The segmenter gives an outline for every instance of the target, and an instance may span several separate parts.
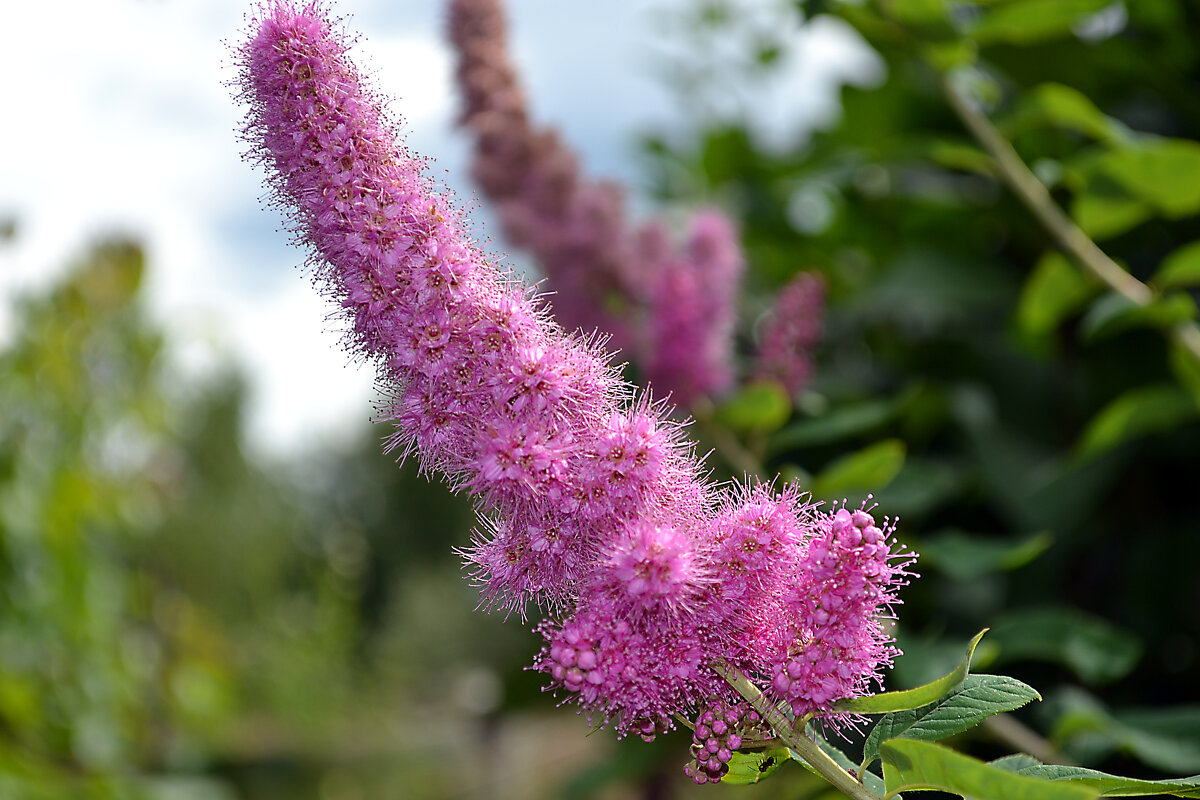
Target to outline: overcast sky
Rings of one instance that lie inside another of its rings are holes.
[[[189,372],[201,371],[232,355],[253,379],[249,421],[252,447],[278,455],[356,432],[370,415],[371,374],[348,364],[324,320],[328,307],[294,266],[304,257],[288,245],[277,213],[261,208],[262,176],[239,159],[244,146],[235,136],[241,113],[223,83],[233,76],[226,41],[239,41],[249,3],[242,0],[60,0],[50,3],[6,3],[0,37],[0,74],[6,76],[0,142],[0,218],[16,217],[19,237],[0,249],[0,343],[10,335],[9,296],[49,284],[69,259],[103,234],[129,233],[147,245],[152,314],[168,327],[176,365]],[[650,22],[655,11],[687,0],[632,0],[616,3],[510,0],[513,48],[538,121],[559,124],[591,174],[618,177],[636,186],[633,155],[637,133],[681,130],[681,116],[653,71],[656,29]],[[451,58],[442,33],[443,3],[433,0],[339,0],[335,7],[362,36],[355,52],[404,119],[411,147],[434,158],[447,183],[465,198],[473,194],[466,175],[466,141],[451,126],[456,103],[451,83]],[[779,76],[753,105],[764,137],[786,137],[835,113],[835,82],[878,72],[879,67],[841,26],[820,23],[807,31]]]

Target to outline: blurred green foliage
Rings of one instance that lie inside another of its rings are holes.
[[[769,384],[748,385],[704,416],[696,434],[718,449],[709,464],[724,477],[760,461],[764,477],[796,478],[823,500],[874,498],[922,558],[923,578],[907,589],[898,636],[904,649],[888,688],[918,685],[955,667],[972,632],[992,625],[975,658],[1034,685],[1048,700],[1017,716],[1054,751],[1088,766],[1147,777],[1200,772],[1200,514],[1194,502],[1200,441],[1200,368],[1171,336],[1196,315],[1200,237],[1200,51],[1194,46],[1200,7],[1183,0],[804,1],[769,4],[770,15],[741,15],[732,0],[698,0],[674,16],[670,34],[681,44],[674,85],[697,115],[695,139],[647,138],[645,172],[660,200],[719,199],[741,219],[749,261],[741,350],[753,352],[755,316],[798,269],[820,270],[829,287],[829,311],[814,386],[794,399]],[[788,764],[765,786],[690,788],[681,772],[687,737],[618,744],[553,704],[523,667],[537,647],[531,624],[481,615],[449,549],[467,540],[471,508],[380,454],[376,431],[342,451],[312,450],[287,463],[260,463],[243,452],[241,418],[246,390],[236,371],[182,381],[169,364],[169,338],[142,309],[143,252],[132,241],[98,244],[47,294],[22,298],[0,357],[0,798],[499,798],[711,795],[820,797],[829,787]],[[774,76],[796,46],[795,25],[833,21],[857,32],[885,66],[878,84],[844,87],[837,122],[784,144],[764,144],[723,94]],[[1001,183],[994,160],[963,128],[939,88],[943,78],[977,102],[1080,226],[1159,296],[1149,308],[1134,308],[1057,250],[1050,235]],[[1001,731],[986,727],[963,733],[955,744],[983,759],[1013,750]],[[6,222],[0,240],[20,234]]]
[[[1130,772],[1200,773],[1200,757],[1148,757],[1144,738],[1120,720],[1137,708],[1173,716],[1171,753],[1187,753],[1200,692],[1200,514],[1194,500],[1200,474],[1200,368],[1176,337],[1180,326],[1195,325],[1200,188],[1200,52],[1195,45],[1200,6],[1179,0],[1095,1],[802,0],[764,4],[753,19],[725,0],[704,0],[675,16],[672,31],[693,43],[677,49],[669,71],[702,133],[694,137],[648,136],[643,158],[661,201],[717,198],[741,218],[751,266],[748,309],[761,309],[772,292],[800,270],[819,270],[829,286],[829,308],[813,386],[765,440],[741,439],[765,459],[764,474],[798,478],[820,498],[858,503],[872,489],[882,513],[902,516],[901,535],[926,556],[918,566],[924,577],[905,591],[899,633],[905,653],[888,685],[915,685],[947,670],[971,631],[993,625],[978,658],[1037,687],[1054,702],[1018,715],[1062,757]],[[837,121],[783,145],[763,138],[730,97],[729,84],[690,79],[730,69],[744,85],[772,81],[798,44],[775,34],[781,52],[767,62],[731,61],[705,42],[718,35],[738,40],[747,54],[775,32],[818,21],[850,32],[879,56],[881,80],[843,87]],[[1126,269],[1160,295],[1145,308],[1135,306],[1059,251],[1049,230],[1011,193],[987,147],[974,139],[945,96],[947,85],[984,112],[1077,223]],[[1003,753],[996,729],[983,728],[962,744],[986,757]],[[1075,681],[1103,688],[1103,696],[1079,703]]]

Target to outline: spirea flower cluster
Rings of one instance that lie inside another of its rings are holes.
[[[813,369],[813,351],[821,336],[824,305],[825,283],[817,273],[801,272],[781,289],[776,298],[772,309],[764,323],[758,351],[756,376],[777,380],[792,396],[801,393],[809,382]]]
[[[449,7],[450,38],[458,55],[457,78],[463,100],[462,123],[472,132],[475,148],[473,171],[483,191],[498,205],[508,240],[534,253],[548,277],[557,319],[566,329],[601,330],[611,335],[610,343],[641,363],[651,384],[683,406],[700,396],[717,394],[731,387],[733,376],[733,327],[738,286],[744,266],[736,229],[723,214],[711,209],[697,214],[681,247],[675,245],[662,221],[652,219],[636,226],[627,216],[623,189],[616,183],[585,179],[575,156],[553,129],[535,128],[529,119],[523,92],[507,52],[507,31],[499,0],[451,0]]]
[[[888,613],[913,557],[896,549],[892,526],[864,509],[825,511],[793,490],[757,486],[722,492],[704,480],[692,447],[660,407],[619,381],[597,343],[564,332],[541,302],[471,241],[460,211],[424,173],[425,162],[404,148],[380,98],[368,89],[348,55],[348,43],[317,3],[276,0],[262,5],[252,19],[250,39],[237,50],[243,70],[237,85],[250,108],[246,133],[300,242],[308,247],[315,280],[341,311],[349,350],[375,365],[394,431],[389,444],[476,501],[481,523],[465,556],[488,602],[511,611],[536,602],[549,612],[541,630],[546,646],[533,662],[555,691],[619,731],[648,737],[673,726],[677,715],[693,716],[737,699],[712,666],[721,661],[743,671],[773,698],[800,713],[830,714],[835,700],[869,692],[895,651],[879,620]],[[741,733],[714,734],[719,750],[699,768],[718,776],[722,756]]]

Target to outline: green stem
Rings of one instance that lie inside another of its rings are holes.
[[[713,663],[713,669],[759,712],[774,731],[779,740],[842,793],[854,800],[880,800],[880,798],[839,765],[814,742],[803,734],[803,719],[798,723],[783,709],[771,703],[762,693],[740,670],[724,661],[718,661]]]
[[[1002,135],[989,118],[954,89],[944,75],[939,75],[942,90],[952,108],[963,124],[993,158],[1000,174],[1018,197],[1056,241],[1062,250],[1093,275],[1138,306],[1147,306],[1156,299],[1156,293],[1116,263],[1079,228],[1053,199],[1045,186],[1027,166],[1008,140]],[[1172,329],[1172,338],[1200,362],[1200,331],[1193,322],[1184,322]]]

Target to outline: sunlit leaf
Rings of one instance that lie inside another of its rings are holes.
[[[775,381],[760,381],[748,384],[719,406],[716,413],[717,422],[731,429],[746,432],[768,432],[776,430],[786,422],[791,413],[791,403],[786,391]]]
[[[1021,127],[1033,124],[1044,123],[1074,131],[1088,137],[1118,145],[1129,143],[1129,133],[1122,125],[1099,110],[1086,95],[1071,87],[1056,83],[1042,83],[1030,90],[1025,96],[1019,108],[1007,127]]]
[[[1188,287],[1200,285],[1200,241],[1194,241],[1174,251],[1165,258],[1151,281],[1161,289],[1173,287]]]
[[[1084,17],[1099,11],[1110,4],[1111,0],[1056,0],[1050,3],[1043,0],[1018,0],[990,9],[981,15],[969,31],[972,38],[982,43],[1003,42],[1013,44],[1030,44],[1062,37],[1070,34],[1073,25]]]
[[[905,443],[898,439],[888,439],[838,459],[821,471],[814,480],[811,489],[814,497],[837,498],[864,493],[886,486],[903,467],[906,451]]]
[[[790,756],[788,749],[775,749],[766,751],[744,752],[738,751],[733,753],[727,774],[722,778],[722,782],[738,785],[746,785],[756,783],[770,776],[789,760]]]
[[[890,713],[879,719],[864,744],[863,767],[877,759],[880,745],[885,741],[899,737],[931,741],[940,740],[972,728],[990,716],[1019,708],[1034,700],[1041,700],[1040,693],[1016,679],[1004,676],[975,674],[967,676],[959,686],[938,700],[921,708]]]
[[[887,793],[916,790],[939,790],[979,800],[1088,800],[1099,795],[1095,789],[1066,783],[1060,783],[1019,775],[985,763],[937,744],[914,740],[896,739],[884,743],[880,749]]]
[[[889,692],[863,697],[839,700],[834,706],[837,711],[864,714],[882,714],[920,708],[934,702],[959,686],[969,674],[970,663],[977,646],[988,630],[984,628],[969,643],[963,658],[951,672],[933,681],[912,689]]]

